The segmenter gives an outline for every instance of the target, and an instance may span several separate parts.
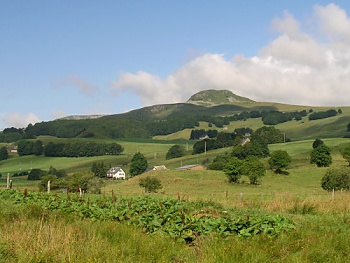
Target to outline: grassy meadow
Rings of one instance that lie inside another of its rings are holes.
[[[229,184],[224,173],[219,171],[178,171],[173,169],[182,165],[199,163],[207,159],[212,160],[217,155],[231,150],[221,149],[198,155],[191,155],[191,144],[187,156],[170,160],[165,160],[166,151],[177,141],[162,141],[158,137],[156,141],[118,141],[125,149],[124,155],[112,156],[74,158],[14,157],[0,163],[0,172],[4,175],[0,179],[0,188],[4,190],[6,182],[5,175],[33,168],[47,169],[51,166],[71,172],[89,170],[93,162],[103,161],[114,166],[122,166],[128,172],[130,158],[138,150],[147,156],[149,166],[165,164],[170,170],[165,171],[152,171],[125,181],[107,181],[100,196],[88,196],[84,199],[95,198],[130,197],[149,195],[138,185],[139,179],[146,176],[154,176],[161,180],[163,187],[158,193],[150,195],[160,198],[173,198],[193,202],[212,201],[221,205],[224,209],[251,217],[263,215],[283,215],[295,223],[296,229],[281,234],[272,238],[265,235],[260,235],[250,238],[241,238],[234,236],[223,238],[215,234],[200,236],[195,243],[190,245],[176,242],[167,236],[149,235],[138,228],[124,223],[77,218],[73,215],[64,215],[43,209],[37,205],[18,206],[5,198],[0,198],[0,262],[185,262],[350,262],[350,192],[338,191],[333,194],[322,189],[320,183],[322,177],[328,168],[319,168],[309,163],[313,139],[280,144],[270,145],[270,151],[285,150],[292,156],[292,162],[287,175],[278,175],[269,170],[258,185],[249,185],[246,177],[241,184]],[[347,166],[348,164],[341,156],[340,151],[344,146],[350,144],[350,139],[322,139],[332,150],[333,162],[331,166]],[[23,192],[26,187],[30,191],[37,191],[36,183],[27,181],[25,177],[13,177],[13,188]],[[263,160],[268,169],[267,159]],[[189,142],[181,141],[184,146]]]

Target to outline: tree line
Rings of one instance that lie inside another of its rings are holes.
[[[272,126],[271,127],[263,126],[254,132],[249,128],[245,128],[235,129],[235,131],[231,133],[227,133],[223,132],[218,133],[217,137],[213,139],[207,139],[198,141],[194,144],[193,149],[193,154],[197,154],[216,149],[220,148],[224,148],[236,145],[236,154],[239,155],[245,156],[249,155],[249,152],[254,152],[258,155],[264,156],[266,153],[267,144],[284,142],[285,140],[284,136],[281,131]],[[245,134],[251,134],[249,139],[251,143],[244,146],[244,140],[246,140]],[[290,139],[286,139],[287,141]]]
[[[315,112],[311,113],[308,118],[310,119],[308,120],[314,120],[327,118],[335,116],[342,113],[341,109],[340,108],[337,112],[335,109],[330,109],[326,111]]]
[[[0,135],[0,142],[15,142],[24,139],[34,139],[38,136],[43,135],[47,135],[62,138],[91,138],[95,137],[122,138],[151,138],[157,135],[166,135],[180,131],[184,129],[194,129],[199,126],[199,122],[207,122],[210,127],[214,126],[221,128],[233,121],[237,121],[246,120],[250,118],[261,118],[264,125],[275,125],[285,122],[295,120],[300,120],[310,113],[309,118],[311,120],[330,117],[341,113],[341,108],[337,111],[333,109],[328,110],[324,112],[315,112],[311,109],[292,112],[282,112],[275,110],[263,110],[243,111],[239,113],[228,115],[229,109],[225,110],[226,116],[215,116],[212,114],[206,114],[206,110],[201,109],[194,113],[188,114],[176,113],[170,114],[167,118],[159,119],[154,119],[157,117],[143,116],[139,110],[140,116],[128,115],[123,114],[106,116],[97,119],[69,120],[57,120],[37,123],[33,125],[29,124],[26,128],[6,128]],[[214,114],[219,110],[213,108]]]
[[[44,146],[41,140],[32,141],[28,140],[22,140],[17,143],[18,147],[17,151],[19,156],[32,155],[38,156],[43,154],[48,157],[84,157],[91,156],[114,155],[118,155],[122,153],[124,149],[120,144],[116,143],[112,143],[106,144],[107,143],[84,142],[62,143],[58,143],[50,142]]]

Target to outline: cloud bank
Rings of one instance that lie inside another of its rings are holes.
[[[69,87],[69,86],[77,89],[83,94],[90,96],[94,94],[98,91],[98,88],[95,86],[89,83],[83,79],[76,75],[72,75],[68,76],[62,80],[54,80],[53,86],[56,88]]]
[[[7,126],[5,127],[11,127],[24,128],[28,126],[29,123],[34,124],[40,121],[40,120],[36,115],[32,113],[24,114],[14,112],[12,113],[11,113],[2,118],[2,122]]]
[[[271,26],[277,34],[276,38],[263,48],[253,57],[238,55],[229,60],[225,59],[224,54],[204,54],[192,60],[170,75],[164,78],[141,71],[134,73],[123,72],[112,84],[114,94],[127,90],[132,91],[139,96],[144,106],[148,105],[181,102],[185,101],[196,92],[207,89],[227,89],[237,94],[259,101],[270,101],[294,104],[335,106],[340,105],[349,105],[350,97],[349,89],[350,85],[350,20],[345,11],[335,4],[324,6],[316,5],[310,18],[312,27],[312,33],[308,33],[303,30],[303,23],[296,20],[291,13],[285,12],[282,17],[272,21]]]

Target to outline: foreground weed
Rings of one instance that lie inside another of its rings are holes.
[[[294,214],[299,214],[304,215],[309,214],[313,214],[316,212],[317,208],[315,205],[304,201],[300,201],[299,199],[296,199],[292,207],[288,209],[288,212]]]
[[[279,215],[273,216],[269,215],[263,216],[241,216],[234,213],[223,210],[223,207],[212,202],[189,202],[184,200],[164,199],[155,198],[150,196],[130,198],[123,198],[108,200],[104,198],[93,200],[85,200],[78,198],[61,198],[43,193],[28,193],[25,195],[19,192],[13,191],[10,199],[20,206],[24,204],[33,211],[33,215],[37,218],[41,215],[41,220],[45,220],[45,210],[52,210],[67,214],[74,214],[77,218],[84,219],[90,219],[100,221],[111,221],[126,222],[137,227],[150,234],[166,235],[178,242],[191,243],[195,241],[199,236],[215,233],[224,237],[235,235],[242,237],[251,237],[259,234],[263,234],[274,237],[287,230],[295,228],[293,222],[284,217]]]

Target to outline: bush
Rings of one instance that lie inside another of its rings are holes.
[[[250,184],[258,184],[261,177],[265,175],[266,172],[264,164],[260,162],[260,160],[255,156],[250,156],[245,160],[244,160],[242,168],[242,174],[248,177],[250,181]]]
[[[283,171],[283,169],[287,169],[292,160],[288,153],[286,151],[280,150],[278,150],[272,153],[270,158],[268,161],[269,164],[271,169],[275,169],[275,173],[282,173]]]
[[[5,160],[9,158],[9,155],[6,147],[4,146],[5,147],[1,147],[0,150],[0,160]]]
[[[43,170],[39,169],[32,169],[29,174],[27,180],[40,180],[43,176],[47,175],[47,172]]]
[[[350,167],[350,145],[348,145],[348,146],[344,148],[341,152],[342,155],[344,159],[346,159],[349,164]]]
[[[327,167],[332,163],[332,159],[331,152],[330,148],[325,145],[326,144],[321,144],[311,152],[310,161],[311,164],[316,164],[318,168],[319,167]]]
[[[210,165],[208,165],[207,169],[212,170],[223,170],[226,164],[227,164],[231,157],[229,153],[227,152],[224,153],[224,154],[216,156],[213,161]]]
[[[147,176],[146,178],[141,178],[139,181],[139,186],[145,188],[145,192],[152,193],[150,192],[155,192],[155,193],[160,189],[162,188],[161,181],[158,179],[154,177]]]
[[[232,157],[229,161],[224,167],[224,171],[228,178],[230,183],[237,183],[240,178],[242,175],[242,171],[243,161],[236,157]]]
[[[315,140],[312,145],[313,149],[315,149],[321,145],[325,143],[320,139],[315,139]]]
[[[186,151],[184,146],[180,145],[173,145],[168,151],[166,155],[166,159],[168,160],[169,159],[181,157],[185,155]]]
[[[321,181],[321,185],[323,189],[328,190],[339,190],[343,189],[350,190],[350,168],[330,168],[323,177]]]

